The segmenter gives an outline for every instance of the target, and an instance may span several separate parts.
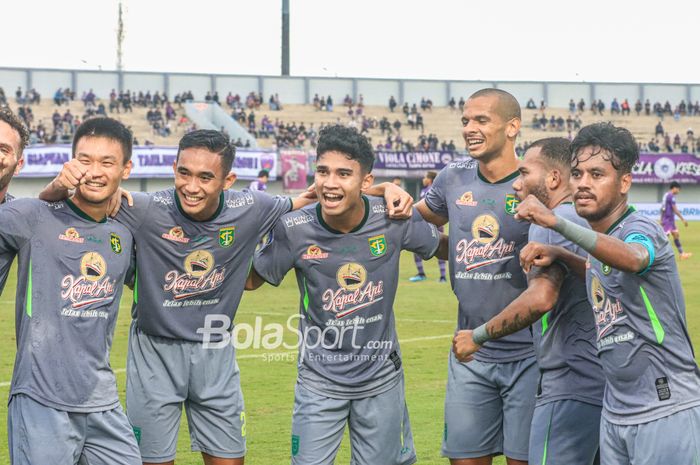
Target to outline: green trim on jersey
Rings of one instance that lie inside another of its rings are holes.
[[[550,313],[546,313],[542,316],[541,320],[542,326],[542,335],[544,336],[549,326],[549,322],[548,321]]]
[[[640,291],[648,314],[656,337],[657,342],[660,346],[663,343],[665,332],[651,303],[645,291],[641,285],[640,287]]]
[[[134,277],[133,299],[134,304],[138,304],[138,268],[135,270]]]
[[[548,444],[551,432],[552,420],[552,418],[554,414],[554,410],[553,407],[550,414],[550,418],[548,423],[547,432],[545,438],[544,446],[543,450],[542,461],[540,465],[546,465],[547,461]]]
[[[615,221],[607,230],[605,233],[606,235],[611,233],[621,222],[631,214],[635,212],[637,210],[632,206],[630,205],[622,216]]]
[[[65,201],[69,208],[76,214],[80,217],[88,221],[96,223],[106,223],[107,219],[107,216],[100,220],[96,220],[83,211],[69,199],[66,199]]]
[[[492,182],[485,178],[482,174],[478,168],[477,169],[477,174],[479,179],[484,182],[488,184],[500,184],[511,181],[515,180],[520,174],[518,170],[499,180],[494,182]]]
[[[309,295],[306,283],[306,279],[304,276],[303,281],[304,292],[303,301],[304,309],[308,316],[309,296]]]
[[[368,219],[370,210],[368,198],[363,195],[362,199],[364,202],[364,214],[363,218],[360,223],[348,233],[353,233],[358,231],[364,226]],[[319,223],[323,227],[330,232],[334,234],[346,234],[336,230],[327,224],[324,220],[322,214],[322,210],[321,205],[319,202],[316,207],[316,211]]]
[[[198,222],[206,222],[211,221],[217,218],[223,209],[225,203],[224,194],[222,190],[219,197],[219,203],[217,208],[213,215],[209,218],[205,220],[197,220],[188,215],[182,208],[177,192],[172,192],[175,198],[175,202],[178,210],[185,218],[191,221]]]
[[[27,285],[25,310],[27,316],[32,317],[32,264],[30,259],[28,273]]]

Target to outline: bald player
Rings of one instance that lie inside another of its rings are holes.
[[[594,318],[589,309],[584,278],[561,262],[556,262],[547,267],[534,267],[528,271],[528,288],[500,313],[475,330],[462,330],[454,337],[454,351],[459,360],[466,360],[488,340],[499,338],[532,325],[538,365],[540,372],[535,410],[532,423],[529,449],[529,463],[555,465],[591,465],[595,460],[598,449],[600,416],[603,395],[604,377],[597,355]],[[536,141],[529,147],[519,165],[520,175],[512,185],[521,201],[532,194],[559,215],[584,227],[588,227],[586,221],[578,216],[574,209],[569,181],[570,174],[569,140],[562,138],[549,138]],[[555,232],[537,225],[530,225],[529,240],[563,248],[582,260],[587,257],[587,252]],[[531,247],[529,243],[522,253],[526,254]]]
[[[472,159],[451,163],[439,173],[426,197],[415,206],[426,220],[440,227],[450,221],[449,238],[450,282],[459,302],[457,329],[474,329],[491,319],[524,291],[527,285],[526,278],[519,264],[518,255],[527,242],[529,225],[514,218],[517,199],[510,185],[518,175],[518,161],[515,154],[515,143],[521,124],[520,106],[512,95],[500,89],[484,89],[475,93],[466,101],[462,118],[463,136]],[[486,342],[470,363],[461,363],[450,351],[445,406],[445,425],[442,452],[455,465],[489,465],[494,455],[505,454],[510,465],[527,463],[528,444],[538,376],[534,354],[531,330],[525,329],[500,339]]]

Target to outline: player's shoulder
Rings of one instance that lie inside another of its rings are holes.
[[[170,209],[175,208],[176,202],[176,196],[175,189],[173,187],[151,193],[141,193],[138,198],[149,203],[155,207],[165,209]]]
[[[257,191],[246,188],[239,190],[230,189],[223,192],[223,199],[226,209],[237,210],[252,206],[260,202],[261,195],[268,195]]]
[[[313,203],[297,210],[288,212],[281,216],[278,222],[278,227],[282,228],[287,231],[288,234],[293,233],[318,224],[318,212],[317,214],[318,203]]]
[[[452,172],[476,172],[478,168],[478,162],[474,159],[470,157],[465,157],[460,159],[452,161],[446,165],[443,171],[447,173]]]
[[[559,205],[555,207],[553,211],[558,215],[581,226],[585,227],[590,229],[590,226],[586,220],[577,214],[574,206],[572,202],[567,202]]]
[[[641,233],[650,236],[666,237],[664,231],[659,224],[654,220],[637,211],[633,207],[629,207],[627,212],[610,233],[616,233],[624,238],[626,236],[631,233]]]

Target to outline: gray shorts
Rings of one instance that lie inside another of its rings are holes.
[[[693,407],[653,421],[636,425],[619,425],[611,423],[603,418],[601,422],[600,441],[601,465],[695,465],[700,463],[700,407]]]
[[[223,458],[242,458],[246,452],[244,403],[240,385],[239,371],[233,347],[229,345],[221,349],[205,349],[201,343],[175,340],[148,335],[138,330],[133,322],[130,331],[127,361],[127,381],[126,394],[127,414],[137,436],[143,461],[159,463],[175,459],[181,411],[184,404],[189,427],[192,450]]]
[[[298,383],[295,389],[295,401],[292,426],[292,465],[333,465],[342,440],[345,427],[348,423],[351,446],[351,465],[409,465],[415,463],[416,457],[405,398],[403,376],[401,381],[389,390],[373,397],[349,400],[328,398],[313,392]]]
[[[538,465],[542,464],[553,465],[591,465],[596,463],[599,444],[601,407],[574,400],[560,400],[551,402],[535,407],[531,428],[529,450],[529,463]]]
[[[76,465],[141,465],[141,459],[134,434],[121,407],[101,412],[85,413],[76,413],[57,410],[43,405],[26,395],[18,394],[11,397],[8,409],[8,436],[10,460],[11,465]]]
[[[450,351],[448,370],[447,391],[445,401],[445,421],[442,454],[449,458],[474,458],[502,454],[513,459],[527,461],[531,421],[535,404],[536,389],[539,376],[534,356],[514,362],[500,363],[483,362],[476,360],[466,363],[460,363]]]

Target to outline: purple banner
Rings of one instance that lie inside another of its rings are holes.
[[[438,171],[455,159],[464,157],[460,154],[455,152],[445,152],[441,151],[427,152],[392,152],[376,151],[375,158],[374,168],[380,170],[433,170]]]
[[[640,162],[633,169],[633,182],[637,183],[658,184],[664,184],[674,181],[681,183],[700,183],[700,158],[692,154],[651,154],[645,153],[640,155]]]

